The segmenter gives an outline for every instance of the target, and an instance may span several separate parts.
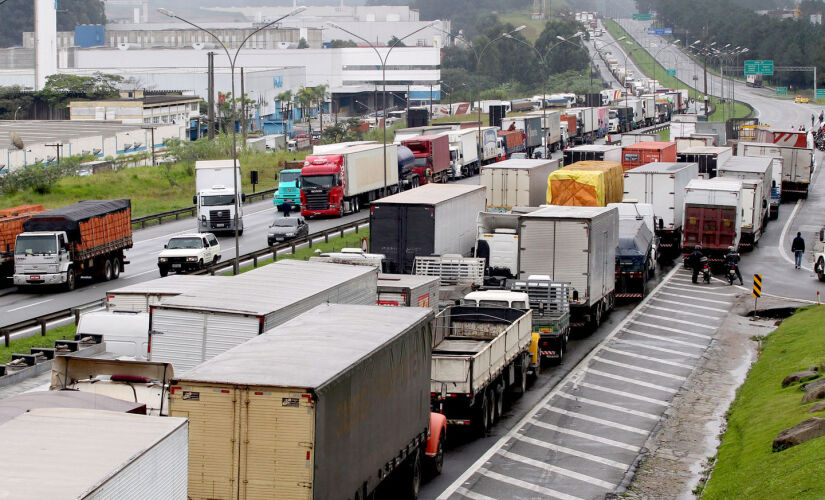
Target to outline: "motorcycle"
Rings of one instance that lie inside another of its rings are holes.
[[[736,272],[736,264],[730,263],[726,266],[728,266],[728,270],[727,275],[729,281],[729,285],[732,286],[735,280],[738,279]]]
[[[700,264],[701,268],[702,276],[704,283],[709,284],[711,277],[710,267],[709,263],[708,258],[703,256],[700,260]]]
[[[821,133],[817,134],[814,140],[816,148],[821,151],[825,151],[825,134]]]

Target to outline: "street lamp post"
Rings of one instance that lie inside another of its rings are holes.
[[[286,18],[304,11],[307,7],[301,6],[294,9],[285,15],[258,28],[247,35],[238,46],[233,57],[222,40],[212,32],[200,26],[177,15],[173,12],[164,8],[159,8],[158,12],[168,17],[176,19],[210,35],[223,49],[229,61],[231,78],[232,108],[232,145],[233,172],[234,204],[234,231],[235,253],[233,265],[233,274],[237,274],[239,270],[239,224],[238,215],[240,203],[238,191],[239,164],[237,154],[237,135],[235,123],[237,116],[237,97],[235,93],[235,67],[238,55],[245,44],[252,36]]]
[[[387,171],[388,167],[387,160],[387,148],[386,125],[387,112],[386,109],[386,64],[390,54],[394,48],[398,46],[402,41],[419,32],[433,26],[435,22],[426,25],[399,38],[390,46],[383,57],[377,47],[370,41],[332,22],[328,22],[327,25],[344,32],[359,39],[369,45],[375,52],[381,64],[382,74],[382,102],[383,118],[382,123],[383,145],[383,160],[384,180],[383,195],[386,196],[387,192]]]
[[[21,110],[22,106],[21,104],[20,107],[19,105],[15,111],[14,115],[14,119],[16,122],[17,118],[17,113]]]
[[[601,50],[609,46],[614,45],[618,43],[626,38],[626,36],[622,36],[611,42],[602,44],[601,47],[596,45],[597,40],[593,40],[594,53],[591,57],[591,64],[595,66],[594,60],[596,55],[599,55]],[[590,86],[592,89],[592,73],[591,71],[590,80]]]

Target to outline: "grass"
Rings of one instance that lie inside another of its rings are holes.
[[[328,242],[316,244],[311,248],[307,247],[296,250],[295,254],[284,254],[278,256],[278,260],[290,259],[303,260],[307,260],[316,254],[318,249],[322,252],[332,252],[339,251],[343,248],[360,248],[362,238],[369,240],[369,228],[361,228],[358,233],[353,232],[347,233],[342,237],[339,236],[331,237]],[[273,263],[272,258],[261,260],[258,261],[258,267]],[[240,273],[251,271],[254,267],[251,266],[240,269]]]
[[[646,76],[652,78],[655,72],[655,79],[664,87],[676,89],[683,89],[694,88],[678,78],[666,75],[666,69],[653,58],[635,39],[613,20],[605,18],[604,23],[607,30],[615,40],[625,35],[626,39],[621,42],[623,51],[630,54],[629,57]],[[716,107],[716,111],[707,119],[711,121],[722,121],[723,116],[730,119],[723,111],[718,98],[711,96],[711,101]],[[737,101],[734,110],[734,118],[747,117],[751,110],[745,105]],[[622,64],[624,58],[617,55],[616,59]]]
[[[729,411],[727,428],[719,449],[715,467],[703,493],[703,499],[740,498],[773,498],[816,499],[825,498],[825,483],[821,479],[825,473],[825,438],[818,438],[777,453],[772,452],[772,441],[781,430],[795,425],[810,417],[825,417],[825,411],[812,414],[807,412],[813,403],[801,404],[803,394],[797,383],[782,389],[781,381],[788,375],[825,362],[825,306],[812,306],[798,311],[765,339],[760,357],[749,373]]]
[[[69,177],[59,180],[48,194],[40,194],[27,190],[9,194],[3,194],[0,209],[21,204],[40,204],[47,208],[54,208],[71,204],[81,200],[127,198],[132,200],[132,218],[192,206],[192,199],[195,189],[194,162],[181,162],[171,167],[170,176],[174,184],[169,181],[162,166],[150,166],[129,168],[114,172],[106,172],[86,177]],[[242,155],[240,159],[244,192],[252,193],[249,171],[259,170],[259,183],[256,188],[258,191],[277,187],[277,182],[274,178],[279,162],[289,160],[302,158],[306,153],[294,153],[279,152]]]
[[[11,359],[11,354],[29,354],[32,347],[54,347],[54,341],[57,340],[69,339],[73,340],[76,330],[76,326],[72,323],[71,325],[60,327],[47,331],[46,336],[35,335],[30,337],[10,341],[10,345],[7,349],[4,344],[0,342],[0,364],[8,363]]]

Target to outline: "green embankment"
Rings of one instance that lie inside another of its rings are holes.
[[[751,369],[728,413],[728,426],[721,443],[713,472],[703,491],[703,499],[759,498],[770,499],[821,499],[825,497],[825,436],[776,453],[772,452],[772,441],[781,430],[795,425],[811,417],[825,418],[825,411],[807,413],[813,403],[801,403],[803,393],[797,383],[782,389],[781,382],[788,375],[825,362],[825,306],[813,306],[798,311],[765,339],[759,359]]]
[[[10,361],[12,354],[28,354],[33,347],[54,347],[54,341],[68,339],[73,340],[76,330],[76,326],[72,323],[71,325],[60,327],[47,331],[46,337],[38,334],[34,336],[11,341],[9,348],[5,347],[4,343],[0,340],[0,364],[4,364]]]
[[[660,64],[620,26],[612,20],[604,19],[605,27],[614,39],[626,37],[621,43],[623,52],[629,53],[629,57],[646,76],[651,78],[655,75],[655,79],[666,88],[687,89],[693,87],[673,76],[666,75],[666,69]],[[715,108],[715,112],[708,117],[708,121],[714,122],[729,118],[726,107],[721,106],[718,98],[712,97],[711,101]],[[741,102],[735,101],[734,106],[734,117],[740,118],[748,116],[750,109]],[[623,65],[624,57],[617,56],[616,58]]]

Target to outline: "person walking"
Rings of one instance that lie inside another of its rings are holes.
[[[688,258],[688,263],[692,269],[692,283],[697,284],[698,282],[698,278],[701,268],[701,261],[704,256],[701,250],[703,248],[699,245],[696,245],[693,251]]]
[[[281,205],[281,207],[284,217],[290,217],[291,208],[291,204],[287,201]]]
[[[805,244],[804,240],[801,236],[801,232],[798,232],[792,243],[792,247],[791,249],[794,254],[795,258],[795,269],[800,269],[802,264],[802,259],[805,249]]]

